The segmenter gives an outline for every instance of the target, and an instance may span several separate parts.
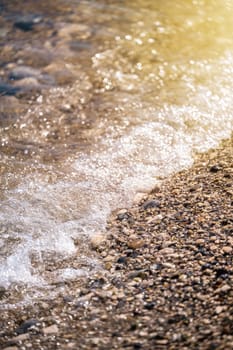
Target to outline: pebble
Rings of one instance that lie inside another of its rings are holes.
[[[143,209],[146,210],[152,208],[156,208],[160,207],[160,202],[156,200],[149,200],[145,202],[142,206]]]
[[[50,49],[40,48],[34,48],[29,47],[20,51],[18,55],[21,60],[23,63],[35,68],[40,68],[48,66],[51,62],[54,57],[55,52],[54,54]]]
[[[9,113],[6,119],[12,118],[13,115],[17,115],[22,112],[23,108],[18,99],[14,96],[1,96],[0,111],[0,119],[1,121],[3,115],[7,115],[7,113]]]
[[[21,334],[13,338],[12,339],[13,342],[16,342],[25,340],[29,339],[29,334],[28,333],[25,333]]]
[[[13,68],[9,74],[9,79],[16,80],[18,80],[30,77],[39,77],[41,74],[40,70],[33,68],[25,66],[21,66]]]
[[[30,15],[20,16],[16,19],[16,20],[14,24],[15,27],[24,31],[31,31],[34,27],[34,26],[42,21],[42,17],[34,14],[28,14]]]
[[[229,246],[226,246],[222,248],[222,252],[225,253],[231,253],[233,250],[233,248]]]
[[[217,306],[215,310],[215,313],[218,314],[219,314],[225,310],[225,307],[223,306]]]
[[[175,269],[176,267],[177,266],[171,263],[165,263],[167,262],[163,263],[162,265],[164,268]]]
[[[72,105],[68,104],[64,103],[66,104],[61,105],[59,108],[59,110],[65,113],[71,113],[73,110],[74,109]]]
[[[113,292],[111,291],[99,290],[101,291],[97,291],[95,294],[99,297],[104,299],[112,297]]]
[[[231,287],[228,285],[226,284],[220,287],[215,290],[214,294],[217,294],[223,292],[224,293],[229,291],[230,289],[231,291]]]
[[[5,38],[9,31],[7,28],[0,28],[0,37],[1,39]]]
[[[123,220],[128,218],[128,210],[126,209],[122,209],[118,211],[117,214],[117,219],[122,221]]]
[[[202,319],[203,324],[209,325],[211,322],[211,320],[209,319]]]
[[[157,215],[153,216],[152,216],[147,219],[147,222],[150,223],[159,224],[163,218],[164,217],[160,214]]]
[[[17,94],[19,91],[20,93],[21,88],[19,87],[12,86],[8,84],[2,83],[0,81],[0,96],[5,96],[3,95],[9,96],[13,96]]]
[[[66,346],[68,349],[77,349],[77,344],[73,342],[68,343]]]
[[[59,332],[58,326],[55,324],[50,326],[49,326],[45,328],[42,329],[44,330],[42,330],[45,335],[55,334]]]
[[[99,232],[91,236],[90,242],[93,249],[97,249],[104,241],[105,239],[105,235],[103,233]]]
[[[107,262],[107,264],[106,262],[104,266],[105,268],[105,269],[109,271],[110,270],[111,270],[113,265],[112,264],[111,262]]]
[[[218,250],[218,246],[214,244],[211,244],[209,247],[211,251],[214,251]]]
[[[134,196],[133,203],[136,204],[140,202],[145,198],[146,194],[147,193],[141,192],[139,192]]]
[[[59,61],[55,61],[53,62],[44,68],[43,72],[47,73],[53,76],[57,83],[61,85],[73,82],[76,78],[75,72],[72,70],[72,66]]]
[[[221,170],[221,167],[217,165],[214,165],[210,167],[209,171],[213,173],[216,173]]]
[[[6,294],[7,293],[7,289],[1,286],[0,287],[0,299],[2,299]]]
[[[196,244],[201,245],[202,245],[206,242],[205,241],[204,239],[197,239],[196,242]]]
[[[138,249],[144,246],[145,245],[145,241],[141,239],[140,239],[135,235],[131,235],[129,238],[128,242],[127,243],[128,247],[132,249]]]
[[[3,349],[4,350],[18,350],[18,347],[14,346],[10,346]]]
[[[22,91],[23,89],[25,92],[25,88],[26,90],[33,89],[39,89],[41,86],[38,81],[35,77],[27,77],[29,78],[20,79],[22,80],[15,81],[14,86],[19,87],[20,87]]]
[[[79,296],[78,302],[80,303],[84,303],[90,301],[91,299],[94,295],[95,294],[91,292],[87,294],[80,297]]]
[[[156,339],[156,344],[160,345],[164,345],[168,344],[168,340],[166,339]]]
[[[174,249],[170,247],[168,247],[163,249],[162,249],[159,251],[160,253],[165,255],[169,255],[174,253]]]
[[[22,334],[27,332],[30,328],[38,324],[39,322],[38,320],[34,319],[30,319],[24,322],[17,328],[15,332],[18,334]]]
[[[134,271],[129,273],[127,276],[129,279],[140,278],[144,279],[147,275],[145,270],[137,270],[139,271]]]
[[[230,286],[226,284],[227,285],[222,286],[219,290],[223,292],[227,292],[227,291],[231,290],[231,286]]]
[[[92,338],[91,341],[92,344],[97,346],[97,344],[98,346],[101,341],[100,338],[95,337],[97,338]]]
[[[126,256],[122,256],[118,258],[117,261],[118,264],[126,264],[127,262],[127,257]]]
[[[78,24],[73,23],[69,24],[65,24],[65,26],[58,31],[58,37],[66,40],[71,38],[72,37],[78,38],[81,39],[88,39],[91,35],[91,33],[88,26],[83,24]]]
[[[113,255],[108,255],[102,259],[104,260],[102,261],[107,262],[111,262],[115,261],[115,256]]]

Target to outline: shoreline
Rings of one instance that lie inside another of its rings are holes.
[[[32,307],[28,306],[11,310],[2,310],[0,345],[2,349],[14,350],[31,348],[36,349],[132,349],[184,349],[229,350],[233,348],[233,276],[232,257],[233,253],[232,218],[233,193],[232,188],[233,165],[233,134],[231,139],[222,142],[218,148],[199,155],[191,168],[173,175],[166,179],[144,199],[129,209],[113,214],[108,223],[106,240],[96,241],[93,247],[106,269],[82,280],[68,282],[61,293],[53,300],[41,300]]]

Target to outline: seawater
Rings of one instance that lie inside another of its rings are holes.
[[[36,289],[42,286],[49,288],[51,284],[88,275],[101,267],[101,263],[88,248],[88,237],[98,232],[104,232],[109,215],[113,210],[131,206],[137,193],[147,193],[163,178],[192,165],[195,154],[217,146],[221,140],[230,136],[233,129],[233,50],[232,25],[233,0],[155,1],[150,0],[124,1],[69,1],[59,1],[59,16],[54,18],[57,38],[53,48],[56,54],[55,63],[63,61],[75,76],[73,83],[65,86],[54,86],[44,92],[38,93],[15,122],[1,129],[1,162],[2,176],[0,222],[0,245],[1,249],[0,268],[0,285],[9,288],[19,285]],[[81,34],[74,29],[74,25],[79,25]]]

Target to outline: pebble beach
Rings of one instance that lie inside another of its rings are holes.
[[[233,79],[232,3],[228,0],[162,1],[143,0],[127,1],[92,0],[27,1],[1,0],[0,5],[0,291],[0,350],[112,350],[233,350],[233,217],[232,213],[233,195],[233,106],[232,101]]]
[[[178,173],[166,179],[148,195],[131,208],[123,208],[113,213],[108,223],[107,234],[94,237],[90,243],[93,254],[101,260],[102,267],[98,272],[88,278],[68,281],[63,292],[53,299],[44,299],[35,303],[1,311],[1,334],[0,347],[5,350],[42,349],[50,350],[57,349],[176,349],[228,350],[233,349],[233,275],[232,260],[233,246],[232,225],[233,221],[232,214],[233,194],[232,189],[233,161],[233,138],[221,144],[218,148],[198,156],[192,168]],[[1,298],[6,300],[9,296],[6,291],[1,291]]]

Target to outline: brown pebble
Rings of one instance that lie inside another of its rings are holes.
[[[21,341],[25,340],[29,338],[29,334],[28,333],[25,333],[21,334],[13,338],[12,339],[13,342]]]
[[[218,248],[218,246],[213,244],[210,245],[210,250],[213,251],[217,250]]]
[[[169,342],[168,341],[167,339],[159,339],[161,340],[156,340],[156,343],[160,345],[165,345]]]
[[[198,239],[197,241],[196,239],[196,244],[199,244],[197,245],[201,244],[200,245],[206,243],[205,242],[205,240],[203,239]]]
[[[69,349],[73,349],[72,348],[74,349],[77,348],[77,344],[75,343],[71,343],[73,342],[69,343],[65,346]]]
[[[161,249],[160,252],[161,253],[166,255],[173,254],[174,253],[174,249],[170,247],[166,247],[168,248]]]
[[[97,232],[99,233],[94,234],[91,238],[90,240],[92,248],[95,249],[97,249],[103,242],[105,238],[105,235],[101,232]]]
[[[229,291],[230,289],[231,291],[231,287],[230,286],[226,284],[227,285],[224,285],[215,290],[214,294],[219,294],[217,293],[223,292],[224,293]]]
[[[58,333],[59,329],[58,329],[57,325],[54,324],[54,325],[49,326],[43,329],[43,333],[46,335],[48,335]]]
[[[143,247],[143,246],[145,243],[142,239],[138,239],[137,236],[133,235],[132,235],[129,237],[129,241],[127,243],[128,247],[132,249],[137,249]]]
[[[215,310],[216,315],[217,314],[221,314],[220,313],[225,310],[225,307],[223,306],[217,306]]]
[[[225,253],[231,253],[233,251],[232,247],[228,246],[226,246],[222,248],[222,252]]]

